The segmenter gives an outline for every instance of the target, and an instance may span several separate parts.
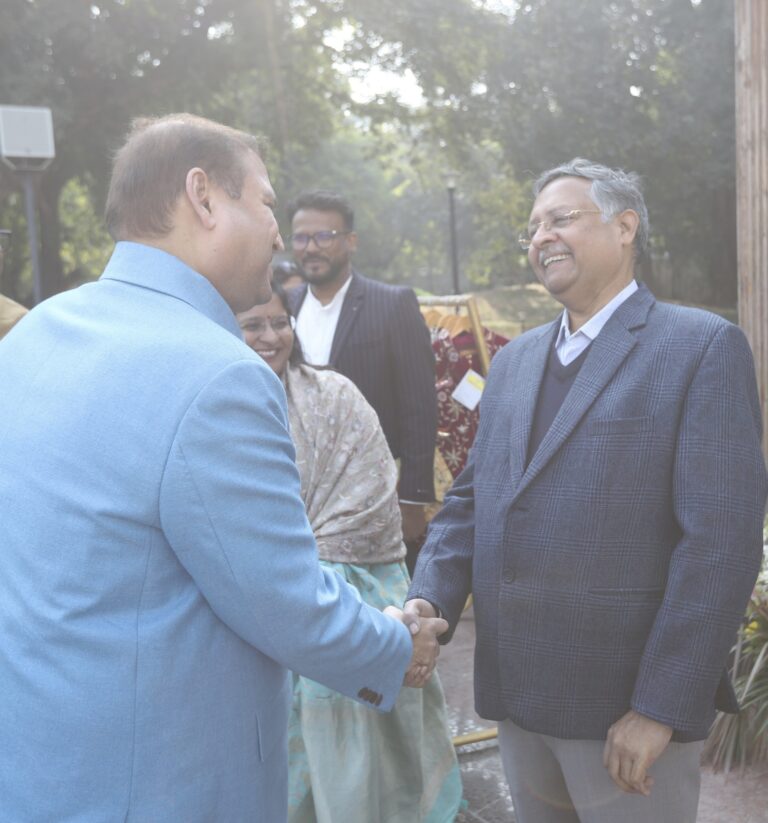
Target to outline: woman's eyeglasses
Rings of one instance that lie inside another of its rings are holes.
[[[258,335],[265,332],[268,324],[275,333],[279,334],[295,328],[295,317],[286,315],[278,315],[280,316],[261,318],[263,317],[253,318],[246,321],[240,328],[244,331]]]

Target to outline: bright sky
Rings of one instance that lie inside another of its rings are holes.
[[[369,102],[378,95],[394,93],[402,104],[415,108],[423,105],[424,99],[416,77],[411,70],[406,70],[401,74],[391,72],[375,66],[367,69],[364,64],[359,64],[360,73],[356,76],[348,76],[353,99],[362,103]],[[489,11],[512,15],[519,7],[519,0],[473,0],[475,4],[484,7]],[[341,26],[325,38],[326,45],[333,49],[340,50],[351,35],[351,27]]]
[[[381,94],[394,93],[401,103],[412,108],[417,108],[425,103],[422,92],[416,77],[411,70],[407,70],[402,74],[396,74],[374,66],[362,77],[350,77],[351,96],[355,101],[363,103],[368,102],[376,96]]]

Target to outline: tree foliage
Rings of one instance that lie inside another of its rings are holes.
[[[498,145],[507,168],[522,182],[571,157],[581,156],[638,171],[644,178],[654,226],[655,267],[648,274],[669,297],[696,296],[726,305],[735,302],[735,189],[733,55],[733,3],[711,0],[585,0],[540,0],[520,3],[515,15],[494,14],[495,25],[479,24],[472,42],[482,60],[470,86],[457,97],[449,97],[441,86],[427,87],[432,124],[465,156],[482,138]]]
[[[230,48],[226,35],[237,12],[260,5],[236,0],[103,0],[89,4],[72,0],[7,0],[0,8],[0,100],[5,104],[48,106],[53,110],[57,159],[39,181],[42,258],[45,291],[50,294],[66,284],[61,258],[61,226],[59,216],[62,192],[67,182],[76,178],[87,183],[95,209],[101,210],[112,156],[133,117],[177,110],[205,111],[205,103],[229,75],[253,64],[252,54]],[[14,187],[10,174],[2,176],[0,194]]]
[[[109,242],[97,229],[112,154],[133,116],[189,109],[268,136],[272,149],[267,162],[282,201],[304,188],[325,185],[340,188],[358,208],[361,241],[360,266],[374,276],[445,291],[448,284],[447,198],[442,174],[451,167],[460,171],[457,208],[462,275],[476,285],[518,282],[531,276],[514,240],[529,207],[528,181],[544,168],[578,155],[636,170],[644,176],[653,226],[653,256],[645,274],[662,295],[728,304],[736,298],[732,0],[535,0],[501,3],[496,0],[425,0],[417,4],[383,3],[378,0],[99,0],[7,0],[0,7],[0,103],[43,105],[53,108],[58,157],[40,182],[43,259],[48,294],[83,275],[94,276]],[[0,173],[0,220],[23,229],[19,193],[10,173]],[[27,297],[23,255],[14,249],[3,288]],[[407,79],[421,93],[421,104],[407,105],[403,98]],[[395,79],[388,88],[374,88],[375,71]],[[72,240],[100,248],[76,254]]]

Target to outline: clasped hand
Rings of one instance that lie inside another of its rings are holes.
[[[437,617],[433,608],[426,600],[412,600],[406,603],[405,612],[391,605],[383,609],[385,613],[404,623],[411,633],[413,648],[412,658],[404,679],[404,685],[411,687],[422,687],[428,682],[435,667],[439,653],[438,637],[448,630],[448,624],[446,620]]]

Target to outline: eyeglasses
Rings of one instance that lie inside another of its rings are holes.
[[[525,252],[529,249],[538,231],[543,228],[545,231],[562,230],[566,228],[583,214],[601,214],[601,210],[596,210],[575,209],[562,214],[554,214],[545,220],[539,222],[521,231],[518,238],[519,245]]]
[[[350,231],[324,230],[312,234],[304,233],[298,233],[291,235],[290,240],[293,249],[299,251],[306,249],[312,240],[315,244],[318,249],[326,249],[330,248],[337,238],[352,233]]]
[[[251,318],[241,325],[241,330],[258,335],[262,335],[266,330],[268,324],[276,334],[285,333],[288,329],[293,330],[295,327],[295,317],[286,315],[278,315],[280,316],[262,318],[262,317]]]

